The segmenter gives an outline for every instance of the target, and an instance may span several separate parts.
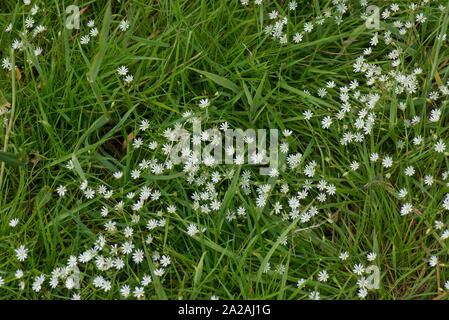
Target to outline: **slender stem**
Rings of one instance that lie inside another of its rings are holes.
[[[440,31],[436,50],[430,75],[429,76],[425,89],[425,93],[426,97],[430,87],[437,68],[438,66],[438,61],[439,55],[441,48],[443,39],[443,35],[447,29],[449,20],[449,9],[446,5],[445,12],[445,14],[443,19],[443,23]]]
[[[16,74],[15,63],[14,50],[10,48],[11,64],[11,72],[12,94],[11,109],[9,122],[5,135],[3,150],[5,152],[7,152],[8,143],[10,134],[11,132],[15,114],[16,100]],[[5,162],[1,162],[0,177],[0,190],[2,189],[4,174],[5,166]]]

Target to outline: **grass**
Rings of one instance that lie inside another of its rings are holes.
[[[335,122],[331,131],[321,128],[321,118],[340,109],[339,95],[322,98],[304,92],[314,93],[332,80],[339,86],[348,85],[349,80],[365,81],[364,75],[353,75],[353,62],[368,45],[375,30],[365,29],[357,0],[352,2],[343,24],[326,23],[319,25],[298,44],[281,45],[263,32],[268,13],[276,7],[284,14],[288,4],[283,1],[244,6],[238,1],[142,1],[74,1],[82,9],[80,30],[65,28],[65,8],[73,1],[36,1],[41,8],[35,22],[48,28],[36,41],[44,52],[37,58],[28,44],[20,54],[9,49],[30,11],[21,1],[5,0],[1,3],[0,26],[2,30],[14,20],[13,33],[0,32],[0,55],[16,61],[18,72],[0,72],[0,100],[11,103],[11,135],[5,126],[0,127],[0,139],[2,168],[0,182],[0,275],[6,282],[0,289],[1,299],[67,299],[74,293],[63,287],[34,291],[31,285],[35,276],[65,264],[70,255],[77,256],[92,246],[103,220],[98,214],[103,202],[83,198],[78,188],[81,181],[103,182],[123,193],[130,191],[134,183],[129,176],[138,160],[145,157],[144,151],[131,148],[141,119],[149,119],[152,132],[145,135],[150,140],[158,139],[156,135],[174,124],[185,111],[196,109],[199,99],[209,97],[211,102],[202,124],[217,126],[225,120],[235,128],[267,128],[294,131],[288,141],[292,152],[301,152],[305,161],[315,160],[318,166],[316,181],[322,178],[335,185],[338,192],[331,201],[320,204],[319,219],[306,227],[297,219],[286,221],[273,214],[270,206],[257,208],[254,197],[247,197],[239,187],[239,173],[220,185],[222,204],[220,214],[200,215],[188,205],[195,186],[186,187],[181,176],[160,178],[148,175],[143,183],[158,187],[164,198],[141,215],[145,221],[170,204],[176,205],[177,212],[167,217],[166,225],[154,235],[153,243],[148,245],[141,239],[146,261],[137,267],[128,260],[122,272],[108,271],[108,279],[137,285],[143,274],[152,274],[158,266],[151,256],[154,250],[170,256],[172,262],[163,278],[155,276],[144,297],[151,299],[208,299],[213,295],[226,299],[307,299],[311,291],[318,290],[322,299],[357,299],[357,276],[352,272],[354,264],[366,262],[366,253],[376,252],[381,277],[380,288],[369,292],[368,299],[448,299],[447,290],[442,288],[449,277],[447,264],[448,246],[434,227],[434,219],[448,223],[447,214],[440,205],[448,187],[440,179],[430,187],[423,185],[422,177],[430,173],[437,179],[449,166],[447,155],[433,152],[433,134],[447,142],[447,100],[432,101],[427,98],[429,92],[447,81],[449,52],[446,41],[437,41],[438,33],[448,28],[448,8],[443,13],[434,5],[422,6],[428,21],[403,37],[381,20],[380,34],[389,29],[397,34],[406,57],[400,63],[406,71],[421,66],[425,74],[416,95],[407,99],[407,113],[398,109],[399,97],[389,93],[382,94],[376,109],[376,128],[362,144],[343,147],[339,141],[345,129],[343,123]],[[302,23],[319,15],[332,6],[331,1],[302,1],[295,11],[289,13],[289,35],[302,30]],[[82,284],[79,294],[84,299],[121,299],[118,285],[106,292],[92,286],[92,275],[100,274],[92,265],[82,270]],[[408,128],[403,125],[403,119],[419,116],[425,120],[436,105],[442,109],[442,120],[435,124],[422,123]],[[415,212],[405,218],[401,215],[397,192],[406,186]],[[395,160],[392,169],[373,166],[368,159],[372,152],[391,155]],[[247,219],[230,224],[224,217],[228,208],[238,208],[237,202],[247,207]],[[80,45],[80,36],[88,32],[86,22],[94,18],[100,34],[87,45]],[[374,63],[386,66],[391,47],[379,46],[369,58]],[[302,185],[306,177],[282,172],[279,179],[266,180],[273,185],[280,179],[292,186]],[[135,77],[131,85],[126,85],[115,70],[124,64]],[[23,243],[31,251],[25,263],[18,261],[13,250]],[[185,231],[192,221],[208,230],[191,238]],[[25,271],[25,289],[20,291],[14,273],[18,268]],[[414,18],[406,9],[412,1],[398,0],[401,16]],[[65,197],[58,197],[54,191],[61,184],[71,187]],[[316,280],[320,270],[325,270],[331,275],[327,283]],[[412,146],[412,139],[419,134],[427,139],[420,147]],[[124,171],[123,182],[111,180],[111,172]],[[403,172],[411,164],[417,170],[413,178],[406,177]],[[440,263],[436,268],[427,264],[431,255],[439,256]],[[121,31],[118,24],[126,17],[130,23],[128,31]],[[351,171],[348,166],[355,159],[361,164],[358,171]],[[302,112],[311,109],[315,116],[307,122]],[[131,217],[120,216],[119,227],[125,227]],[[74,173],[64,167],[71,158],[75,164]],[[281,263],[287,269],[281,275],[273,270]],[[8,225],[13,217],[21,221],[14,229]],[[342,262],[338,256],[344,250],[351,256]],[[118,244],[126,240],[120,233],[113,237]],[[279,235],[288,237],[288,246],[281,245]],[[273,271],[263,273],[266,262],[271,264]],[[399,140],[405,141],[405,150],[396,147]],[[305,285],[297,287],[297,280],[308,279]],[[135,231],[144,234],[145,228],[142,224]],[[387,7],[383,1],[377,1],[380,8]],[[217,168],[223,174],[227,169]]]

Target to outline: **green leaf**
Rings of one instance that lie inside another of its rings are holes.
[[[208,78],[212,81],[221,86],[231,90],[236,93],[240,92],[239,88],[235,83],[228,79],[218,75],[208,72],[189,67],[189,69],[190,69],[207,77]]]
[[[150,271],[153,276],[152,278],[155,291],[157,296],[159,300],[167,300],[168,298],[163,287],[159,278],[159,277],[154,275],[155,267],[146,246],[144,244],[144,249],[145,255]]]
[[[256,277],[257,282],[260,282],[263,272],[264,269],[266,265],[275,251],[279,246],[283,238],[285,238],[288,234],[296,225],[302,216],[300,214],[282,233],[278,238],[264,258],[257,273],[257,279]],[[314,202],[310,202],[304,209],[303,207],[303,212],[306,212],[312,204]]]
[[[147,180],[169,180],[185,176],[185,174],[186,173],[181,172],[177,173],[169,175],[155,175],[147,174],[143,175],[143,178]]]
[[[18,159],[16,155],[12,153],[8,152],[0,151],[0,162],[5,162],[6,164],[15,165],[24,165],[24,163]]]
[[[10,105],[9,104],[9,103],[5,97],[1,89],[0,92],[0,108],[2,108]]]
[[[201,277],[203,269],[205,254],[206,256],[207,252],[206,250],[202,255],[198,264],[198,265],[195,270],[196,270],[194,277],[194,288],[197,288],[198,285],[200,280],[201,280]]]
[[[44,186],[40,191],[36,197],[35,200],[35,207],[38,209],[40,209],[44,207],[52,198],[52,193],[51,189],[47,186]]]
[[[109,1],[105,11],[102,28],[100,33],[100,37],[99,52],[95,56],[92,63],[89,71],[88,76],[90,82],[94,82],[96,79],[106,51],[111,20],[111,2]]]
[[[148,45],[151,46],[169,47],[170,45],[169,43],[153,40],[148,39],[140,37],[135,36],[131,36],[130,38],[137,41]]]
[[[221,213],[225,213],[225,212],[228,208],[232,199],[238,188],[238,183],[240,176],[241,166],[239,166],[237,170],[238,171],[234,173],[234,176],[230,185],[227,191],[223,200],[222,205],[220,212]]]
[[[305,92],[298,89],[290,86],[285,82],[281,82],[281,88],[291,92],[300,96],[306,101],[307,101],[317,106],[324,106],[335,109],[335,107],[323,100],[306,93]]]
[[[104,115],[103,115],[95,121],[89,128],[80,138],[75,148],[75,150],[74,152],[79,149],[80,146],[89,135],[93,132],[101,128],[109,122],[109,119]]]

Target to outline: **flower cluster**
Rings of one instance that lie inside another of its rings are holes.
[[[449,87],[434,70],[424,71],[422,67],[413,63],[417,36],[423,27],[428,25],[427,12],[442,15],[446,8],[431,1],[425,0],[415,4],[387,3],[379,17],[388,28],[359,32],[363,48],[344,43],[350,68],[344,75],[320,79],[319,86],[305,86],[304,90],[288,89],[301,99],[300,115],[284,123],[276,150],[259,145],[255,151],[250,146],[256,144],[255,136],[242,127],[242,146],[222,144],[222,137],[238,129],[233,119],[220,119],[210,110],[225,102],[210,94],[196,95],[162,125],[135,113],[135,120],[124,122],[125,141],[121,142],[125,154],[113,158],[104,148],[94,157],[78,159],[81,153],[77,150],[58,165],[65,173],[50,183],[54,202],[61,212],[49,225],[49,229],[74,224],[78,233],[67,236],[73,244],[71,255],[59,258],[51,269],[30,267],[29,260],[38,258],[41,253],[30,241],[14,239],[10,252],[15,262],[0,274],[0,285],[22,292],[29,288],[38,297],[45,294],[66,295],[76,299],[120,297],[142,299],[158,296],[158,287],[168,286],[198,268],[193,264],[202,262],[182,258],[181,251],[199,251],[203,257],[208,249],[236,260],[240,272],[254,275],[255,279],[270,282],[282,279],[296,295],[315,300],[334,297],[343,284],[358,298],[376,297],[383,278],[390,277],[388,259],[396,254],[395,237],[384,244],[377,239],[384,223],[393,226],[397,238],[423,236],[427,247],[409,249],[420,251],[422,272],[438,273],[438,290],[449,290],[447,266],[449,191],[445,122],[444,118]],[[294,50],[299,42],[312,40],[314,30],[327,23],[344,24],[353,3],[345,0],[332,0],[323,13],[310,20],[295,25],[295,13],[301,9],[297,1],[286,2],[283,13],[276,4],[261,0],[240,0],[245,8],[263,5],[264,33]],[[34,18],[39,9],[35,5],[27,16],[21,38],[12,42],[15,51],[22,51],[45,27],[35,26]],[[127,72],[132,62],[113,69],[128,85],[135,78]],[[86,44],[98,34],[94,21],[88,21],[89,34],[82,36],[80,42]],[[263,175],[259,170],[268,163],[275,152],[279,155],[277,165]],[[447,43],[445,30],[439,30],[434,43]],[[12,231],[24,222],[14,217],[8,224]],[[6,56],[1,65],[10,72],[14,68]],[[131,24],[124,19],[117,28],[125,32]],[[301,271],[290,269],[291,259],[299,263]],[[8,108],[2,107],[0,116],[7,120]],[[374,224],[368,235],[363,227],[369,223]],[[369,2],[362,0],[357,7],[366,8]],[[270,250],[262,251],[255,249],[255,243]],[[235,255],[227,248],[233,245],[237,247]],[[318,251],[327,259],[314,258]],[[227,157],[225,164],[215,154]],[[296,128],[308,128],[307,135]],[[219,299],[215,292],[209,292],[213,299]],[[55,250],[64,243],[51,244]],[[41,53],[36,46],[35,57]],[[359,222],[360,231],[353,221]]]

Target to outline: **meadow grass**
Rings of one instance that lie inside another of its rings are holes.
[[[139,281],[142,274],[152,274],[157,267],[150,254],[156,250],[171,257],[171,265],[164,277],[155,277],[144,297],[151,299],[209,299],[212,295],[224,299],[308,299],[311,291],[318,291],[322,299],[357,299],[358,288],[352,266],[365,262],[368,252],[377,252],[376,264],[380,269],[380,289],[369,291],[368,299],[448,299],[444,284],[449,278],[447,263],[448,247],[433,224],[435,220],[449,222],[441,201],[448,188],[443,180],[424,188],[421,177],[432,173],[436,178],[449,167],[447,153],[434,154],[432,135],[447,141],[446,100],[430,101],[427,95],[436,85],[448,81],[448,41],[437,41],[438,32],[447,30],[447,10],[439,11],[436,1],[420,2],[427,21],[414,32],[400,37],[407,56],[401,63],[404,69],[422,68],[424,75],[416,96],[408,98],[407,116],[398,107],[398,97],[384,93],[376,106],[376,129],[359,145],[342,146],[339,139],[346,128],[335,121],[332,130],[322,129],[321,118],[340,110],[338,96],[317,97],[315,92],[330,80],[343,87],[351,80],[366,81],[364,75],[353,75],[353,62],[366,49],[375,30],[366,29],[359,1],[348,1],[352,7],[342,24],[326,23],[319,25],[299,43],[281,44],[264,33],[268,13],[275,8],[289,17],[288,33],[293,36],[295,26],[323,14],[333,1],[299,1],[296,10],[288,12],[286,1],[263,1],[262,5],[243,5],[238,1],[166,1],[94,1],[34,1],[28,6],[21,1],[5,0],[0,4],[0,58],[9,57],[19,66],[15,73],[4,70],[0,73],[0,100],[13,113],[12,130],[7,134],[7,123],[0,128],[0,142],[4,171],[0,187],[0,275],[6,282],[0,289],[0,299],[63,299],[72,297],[73,292],[63,287],[33,290],[31,283],[38,273],[50,274],[56,266],[88,249],[97,238],[100,203],[83,198],[78,189],[82,180],[114,183],[109,174],[121,170],[125,177],[115,188],[123,193],[131,191],[129,175],[143,152],[132,147],[141,119],[149,119],[151,131],[160,132],[173,125],[185,111],[195,109],[200,99],[209,98],[211,102],[203,121],[211,127],[226,121],[234,128],[274,128],[294,131],[288,140],[291,151],[317,163],[319,177],[332,182],[338,191],[331,201],[320,204],[320,219],[305,227],[297,220],[276,219],[270,208],[257,208],[254,197],[245,195],[232,178],[224,185],[223,206],[233,207],[233,202],[244,203],[248,217],[231,224],[224,220],[225,207],[217,214],[199,216],[189,203],[194,186],[188,188],[178,176],[163,184],[150,174],[144,181],[158,185],[160,191],[177,210],[145,250],[145,262],[137,267],[128,262],[120,273],[111,271],[107,274],[113,282]],[[10,48],[35,2],[40,8],[35,22],[47,28],[36,40],[43,51],[37,58],[28,42],[20,53]],[[93,286],[90,276],[98,273],[93,266],[85,266],[79,295],[84,299],[121,299],[119,285],[106,292]],[[444,114],[436,125],[421,124],[407,128],[401,120],[418,115],[425,120],[431,109],[425,106],[438,106]],[[72,3],[83,9],[80,30],[65,28],[65,8]],[[400,216],[401,202],[396,195],[401,187],[407,187],[409,200],[415,205],[411,216]],[[371,165],[369,158],[373,152],[391,155],[395,161],[389,170]],[[78,39],[90,30],[85,24],[93,18],[100,35],[84,46]],[[374,64],[388,63],[386,56],[392,48],[378,47],[370,56]],[[281,172],[279,179],[291,186],[304,184],[304,177]],[[190,238],[185,231],[192,221],[208,229],[205,233]],[[30,250],[24,263],[15,258],[14,250],[22,243]],[[123,64],[135,79],[128,86],[116,72]],[[25,271],[26,286],[21,291],[13,274],[18,268]],[[401,16],[414,18],[407,8],[412,1],[398,0]],[[419,149],[410,143],[418,133],[429,139]],[[64,197],[58,197],[54,190],[60,185],[73,186]],[[415,165],[415,178],[409,179],[402,173],[410,165]],[[325,282],[317,279],[320,270],[327,270],[330,279]],[[435,267],[429,266],[429,257],[437,255],[441,262]],[[125,31],[120,30],[119,23],[126,18],[131,26]],[[160,202],[149,211],[165,210],[167,202]],[[309,108],[315,116],[306,122],[303,112]],[[379,34],[393,28],[382,20]],[[361,168],[353,172],[348,166],[355,159]],[[69,159],[75,162],[73,172],[64,168]],[[117,244],[127,239],[119,233],[113,236]],[[391,2],[369,1],[386,9]],[[350,254],[344,262],[338,257],[344,250]],[[264,264],[271,262],[272,271],[263,273]],[[13,229],[9,224],[14,217],[21,221]],[[287,236],[288,246],[281,245],[279,236]],[[284,272],[273,271],[280,263],[286,268]],[[298,279],[307,279],[306,285],[297,286]],[[14,25],[12,32],[4,32],[10,22]],[[398,141],[406,141],[404,149],[397,148]],[[156,133],[148,133],[147,138],[157,140]]]

